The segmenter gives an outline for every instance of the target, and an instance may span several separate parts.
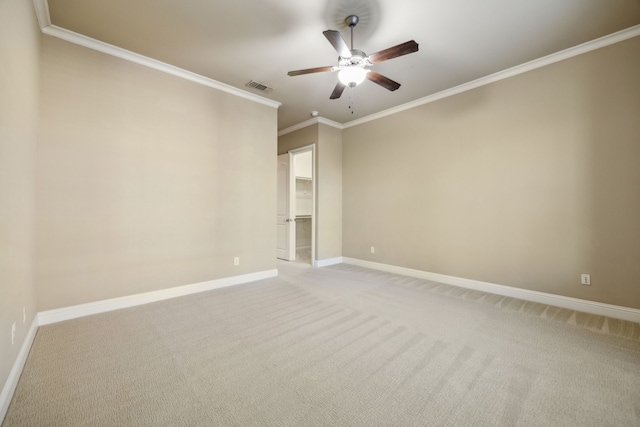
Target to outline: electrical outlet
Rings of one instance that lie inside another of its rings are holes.
[[[238,266],[240,262],[240,258],[238,257],[234,257],[233,264],[234,262],[234,266]]]
[[[16,329],[16,324],[15,321],[12,325],[11,330],[11,341],[12,345],[13,345],[15,341]]]
[[[370,253],[373,254],[375,253],[375,247],[371,246],[370,249]]]
[[[591,285],[590,274],[581,274],[581,284],[584,285]]]

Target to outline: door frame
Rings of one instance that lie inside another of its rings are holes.
[[[290,153],[285,153],[278,156],[277,166],[278,170],[277,198],[278,208],[276,213],[277,241],[279,243],[280,235],[280,226],[285,227],[286,239],[286,249],[281,249],[276,243],[276,254],[277,258],[289,261],[295,261],[296,255],[296,246],[295,201],[295,178],[293,175],[293,164],[294,156]],[[286,182],[284,182],[284,188],[281,188],[280,173],[280,167],[281,163],[285,167],[286,175]],[[285,207],[284,220],[279,210],[282,198],[285,202]]]
[[[316,257],[316,240],[317,208],[317,168],[316,147],[316,143],[287,151],[292,156],[291,160],[290,171],[293,175],[294,183],[295,181],[295,155],[310,151],[312,152],[312,199],[311,236],[311,265],[315,267],[317,266]],[[294,216],[295,218],[295,211]]]

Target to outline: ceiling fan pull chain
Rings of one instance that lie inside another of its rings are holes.
[[[349,107],[348,107],[351,112],[351,114],[354,114],[354,88],[353,86],[349,86]]]
[[[358,15],[349,15],[344,22],[350,27],[351,43],[351,50],[338,30],[327,30],[322,33],[339,55],[337,66],[329,66],[298,70],[288,72],[288,76],[296,76],[313,73],[338,71],[338,82],[330,96],[331,101],[341,97],[345,88],[349,87],[350,100],[349,104],[350,114],[354,114],[353,88],[367,79],[390,91],[394,91],[399,88],[400,84],[368,68],[369,66],[418,51],[418,44],[413,40],[391,47],[367,56],[363,51],[354,49],[354,27],[359,23]]]

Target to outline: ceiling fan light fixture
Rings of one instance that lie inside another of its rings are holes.
[[[418,51],[418,44],[413,40],[379,51],[371,55],[367,55],[362,51],[353,47],[353,31],[359,20],[357,15],[349,15],[345,20],[351,31],[351,47],[348,46],[338,30],[325,30],[323,34],[339,55],[338,60],[338,66],[329,66],[298,70],[288,72],[289,77],[315,73],[339,71],[338,76],[339,80],[330,96],[332,100],[340,98],[346,87],[354,87],[360,84],[365,78],[390,91],[395,91],[402,85],[372,70],[366,68],[391,59]]]
[[[341,69],[338,75],[340,82],[349,87],[354,87],[363,82],[369,70],[358,66],[354,66]]]

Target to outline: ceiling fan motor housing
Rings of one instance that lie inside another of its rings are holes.
[[[352,66],[358,66],[363,67],[368,65],[372,65],[368,60],[367,55],[362,51],[357,49],[353,49],[349,52],[351,52],[351,57],[347,58],[339,57],[339,67]]]
[[[338,66],[330,66],[291,71],[287,74],[291,76],[330,71],[339,71],[338,76],[339,80],[329,99],[338,99],[346,87],[353,87],[367,79],[391,91],[398,90],[400,84],[376,72],[366,68],[384,61],[418,51],[418,44],[413,40],[383,50],[368,56],[363,51],[353,48],[353,30],[359,21],[358,15],[350,15],[345,20],[351,31],[351,49],[346,43],[339,32],[335,30],[322,31],[324,35],[338,53]]]
[[[338,69],[340,70],[339,79],[343,84],[350,87],[354,87],[362,82],[369,70],[364,67],[372,64],[367,60],[367,56],[363,51],[356,49],[351,49],[351,57],[347,58],[339,57],[339,64]]]

